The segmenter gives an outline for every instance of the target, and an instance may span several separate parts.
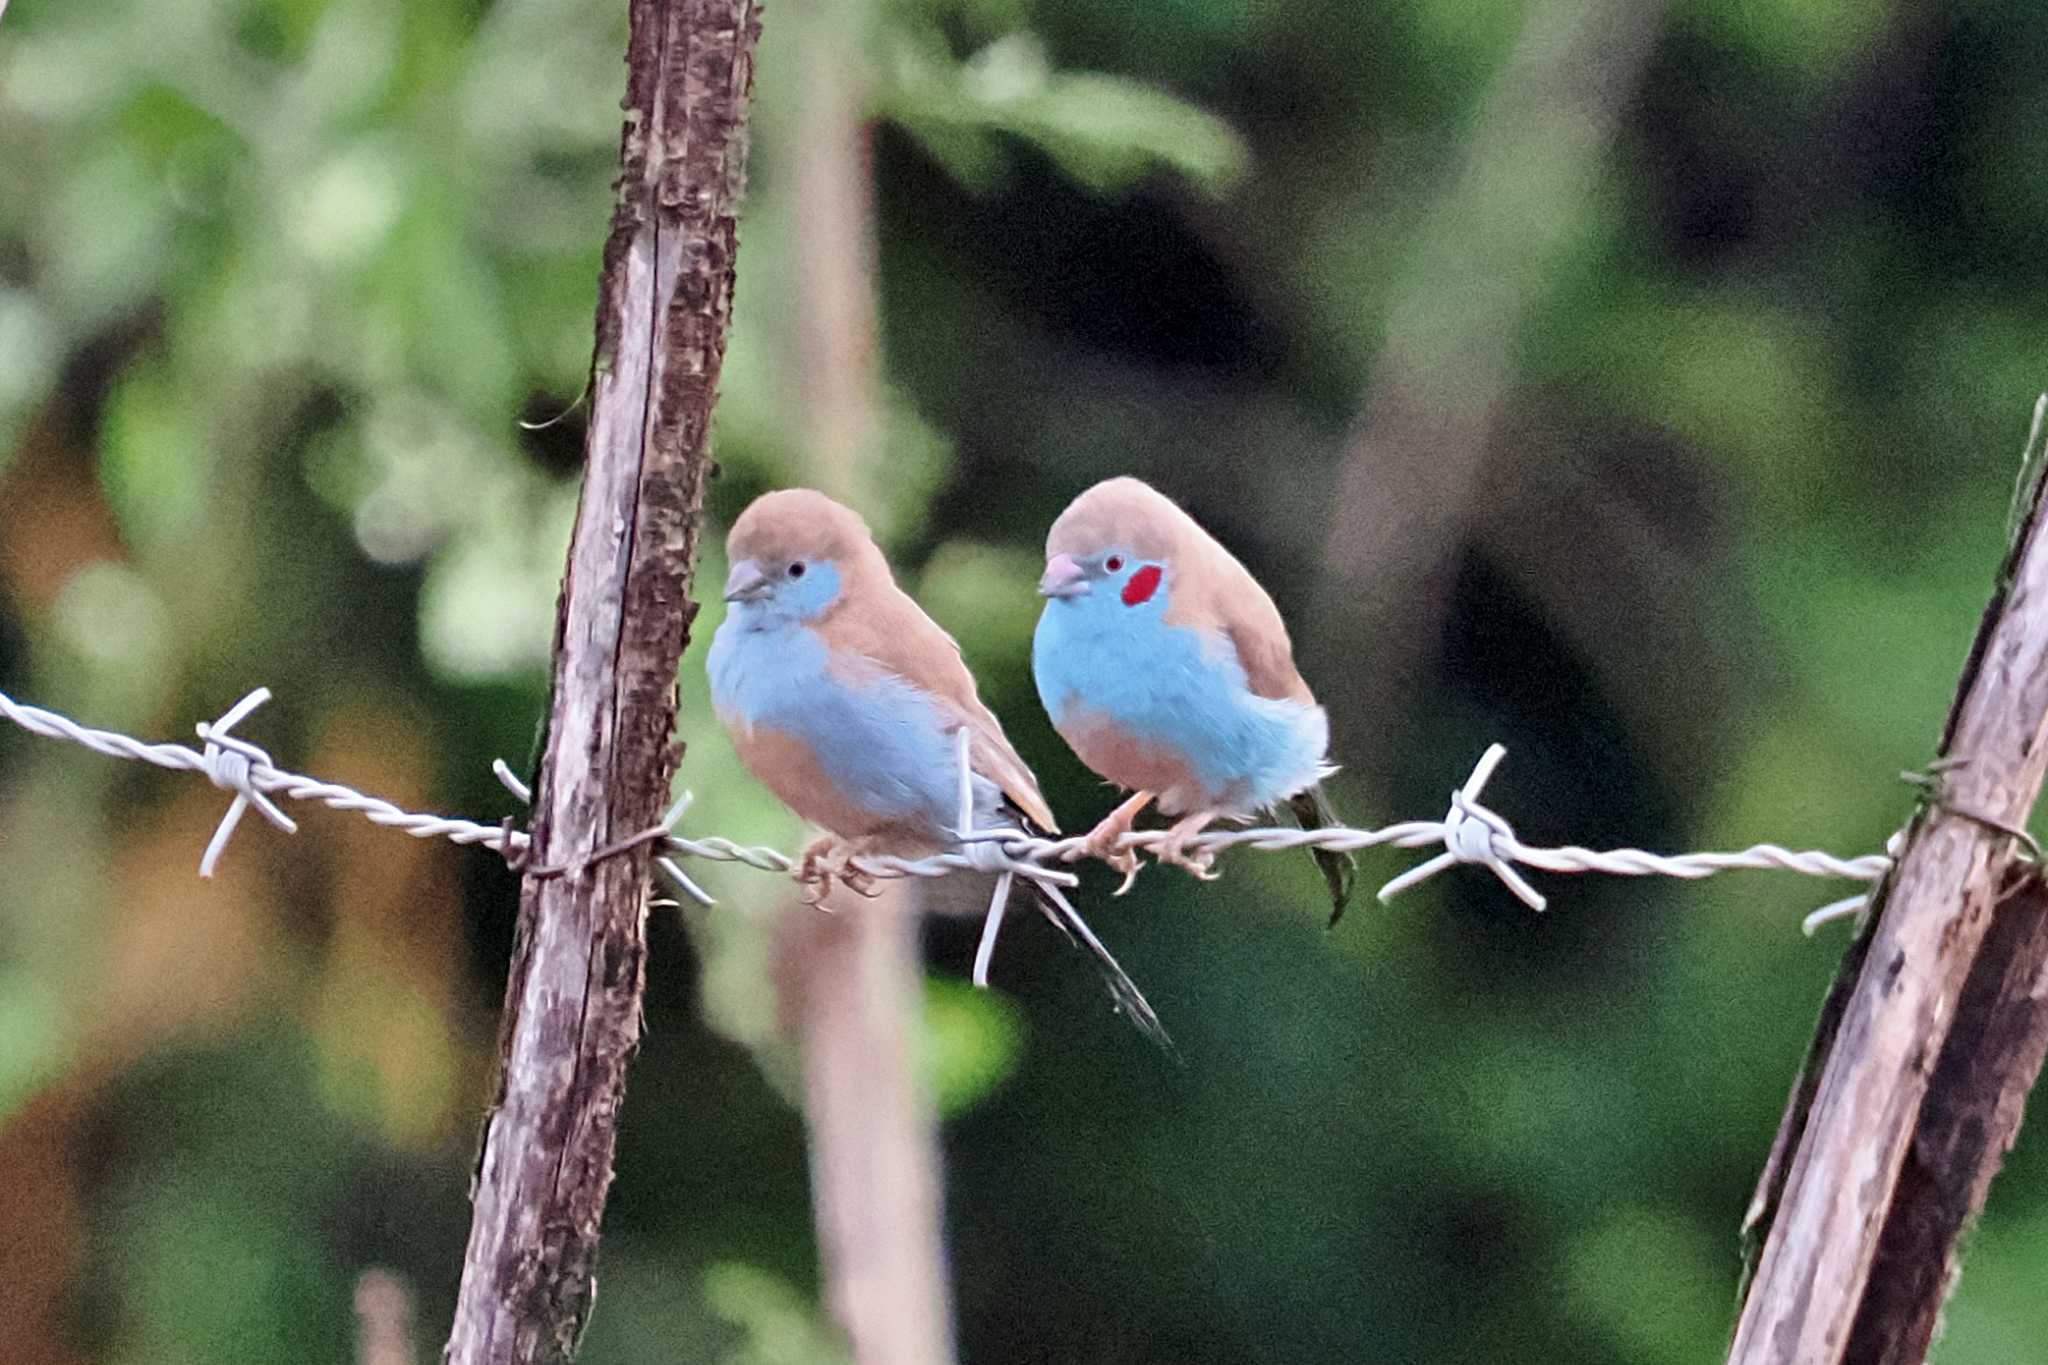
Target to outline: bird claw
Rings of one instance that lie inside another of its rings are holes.
[[[1122,847],[1120,841],[1128,831],[1128,825],[1112,827],[1113,822],[1105,821],[1088,835],[1083,844],[1083,851],[1086,855],[1101,860],[1123,875],[1123,880],[1114,895],[1123,895],[1134,882],[1142,865],[1136,851]]]
[[[1217,881],[1221,875],[1215,868],[1216,854],[1207,848],[1186,849],[1182,840],[1170,840],[1161,844],[1155,852],[1155,858],[1160,864],[1180,867],[1202,881]]]
[[[1200,812],[1171,826],[1153,852],[1159,864],[1180,867],[1202,881],[1215,881],[1222,875],[1215,868],[1216,856],[1213,850],[1201,847],[1191,849],[1187,846],[1215,819],[1213,812]]]
[[[1142,864],[1136,850],[1125,847],[1121,841],[1131,831],[1135,818],[1154,797],[1150,792],[1139,792],[1098,823],[1083,840],[1082,850],[1086,855],[1101,860],[1123,875],[1122,882],[1113,894],[1119,896],[1125,894],[1135,881]]]
[[[874,876],[853,866],[853,860],[857,855],[855,848],[827,834],[815,840],[806,848],[795,874],[797,880],[805,887],[803,898],[807,905],[820,906],[829,895],[833,885],[837,882],[856,895],[872,899],[877,893]]]

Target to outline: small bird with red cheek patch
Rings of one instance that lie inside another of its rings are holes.
[[[1086,765],[1114,784],[1135,792],[1089,834],[1089,849],[1132,877],[1138,860],[1118,842],[1149,802],[1174,820],[1158,850],[1158,858],[1211,878],[1213,857],[1186,844],[1216,819],[1244,820],[1284,802],[1305,829],[1339,823],[1319,784],[1329,775],[1327,717],[1294,664],[1289,633],[1270,597],[1238,560],[1172,500],[1138,479],[1120,476],[1090,487],[1063,512],[1049,532],[1040,591],[1047,600],[1034,637],[1033,672],[1039,695],[1056,728]],[[1334,925],[1349,901],[1355,864],[1352,855],[1312,850],[1330,888]]]
[[[820,492],[792,488],[762,495],[737,518],[728,537],[727,615],[715,635],[707,661],[714,706],[746,768],[797,814],[827,830],[804,854],[801,878],[827,886],[834,877],[861,891],[865,880],[850,860],[864,853],[916,857],[960,848],[957,735],[966,730],[975,829],[1012,828],[1035,834],[1056,829],[1035,778],[981,700],[956,643],[899,586],[860,516]],[[1057,928],[1091,952],[1118,1006],[1145,1033],[1164,1043],[1166,1034],[1141,992],[1057,889],[1027,882],[1025,890]]]

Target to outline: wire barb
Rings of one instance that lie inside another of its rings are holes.
[[[276,827],[288,834],[296,833],[297,824],[282,812],[252,781],[258,772],[277,772],[266,750],[230,734],[230,729],[271,698],[267,687],[257,687],[211,724],[202,722],[194,728],[205,747],[201,755],[204,773],[215,786],[233,793],[233,798],[200,860],[199,875],[210,879],[227,843],[246,810],[252,804]]]
[[[1524,904],[1541,913],[1548,903],[1512,866],[1515,853],[1521,846],[1507,820],[1478,802],[1479,795],[1506,754],[1505,746],[1495,742],[1484,752],[1465,783],[1451,793],[1451,805],[1441,825],[1441,840],[1446,851],[1386,883],[1377,895],[1384,904],[1403,891],[1459,863],[1474,863],[1488,867]]]
[[[996,942],[1014,884],[1019,875],[1038,882],[1044,887],[1077,880],[1073,876],[1012,856],[1001,840],[1024,840],[1023,830],[1005,826],[975,827],[975,793],[971,757],[971,734],[964,724],[955,730],[958,805],[955,832],[961,845],[961,855],[973,871],[997,875],[972,971],[973,985],[985,988]]]

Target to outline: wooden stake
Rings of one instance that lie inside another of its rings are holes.
[[[627,97],[616,205],[600,283],[585,479],[558,618],[549,732],[533,806],[532,862],[572,871],[525,881],[501,1027],[501,1085],[476,1172],[473,1222],[446,1359],[451,1365],[564,1360],[573,1353],[587,1319],[626,1066],[640,1032],[648,846],[584,864],[594,852],[659,821],[681,750],[672,740],[677,670],[696,608],[689,598],[704,488],[711,466],[707,439],[733,300],[737,208],[744,182],[745,133],[759,24],[753,0],[631,0]]]
[[[1935,777],[1863,934],[1844,962],[1751,1209],[1761,1245],[1728,1358],[1732,1365],[1824,1365],[1921,1359],[1953,1270],[1956,1237],[1981,1201],[2019,1122],[2020,1101],[2041,1065],[2048,1015],[2037,998],[2045,956],[2041,886],[2024,840],[2007,831],[2025,828],[2048,769],[2048,519],[2041,516],[2044,397],[2035,412],[2005,563],[1968,660],[1939,750]]]

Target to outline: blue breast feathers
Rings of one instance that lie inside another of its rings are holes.
[[[1166,622],[1171,583],[1133,607],[1108,583],[1078,596],[1048,599],[1034,636],[1033,671],[1038,693],[1056,727],[1066,732],[1078,716],[1091,712],[1133,738],[1175,754],[1193,772],[1203,791],[1183,794],[1175,804],[1247,815],[1303,790],[1326,774],[1327,720],[1320,706],[1256,696],[1229,640],[1215,632]]]
[[[815,631],[801,622],[749,623],[735,612],[719,628],[707,660],[714,705],[728,724],[776,729],[802,742],[845,800],[889,822],[921,829],[937,843],[957,824],[957,758],[947,722],[925,692],[891,675],[843,677],[829,668],[827,646]],[[986,823],[998,798],[993,784],[977,779],[977,823]]]

